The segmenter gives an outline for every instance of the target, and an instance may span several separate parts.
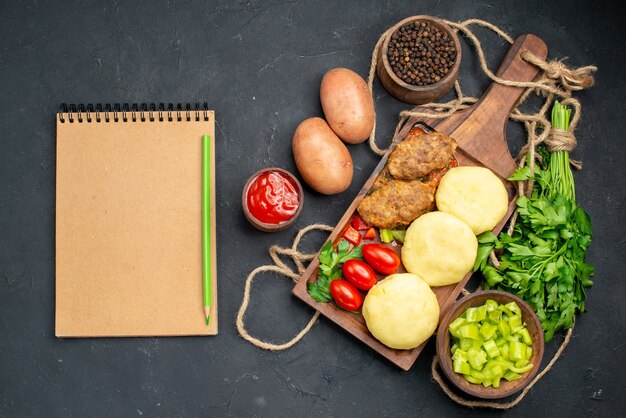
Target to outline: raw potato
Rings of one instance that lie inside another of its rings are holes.
[[[320,98],[325,117],[333,131],[345,142],[351,144],[363,143],[369,136],[374,126],[375,116],[373,99],[365,81],[357,73],[345,68],[335,68],[328,71],[322,79],[320,90]]]
[[[448,171],[443,177],[439,185],[436,195],[436,202],[438,210],[449,213],[464,221],[476,235],[492,230],[502,219],[506,214],[508,206],[508,194],[503,183],[491,170],[481,167],[456,167]]]
[[[404,244],[401,252],[402,262],[407,271],[418,275],[431,286],[443,286],[459,282],[472,268],[476,257],[478,245],[477,239],[471,229],[464,222],[449,214],[442,212],[430,212],[416,219],[407,230]]]
[[[389,347],[397,349],[411,349],[417,347],[434,334],[439,321],[439,305],[435,295],[426,282],[414,274],[404,273],[389,276],[372,287],[366,296],[363,304],[362,311],[367,327],[374,337]]]
[[[351,155],[346,147],[323,119],[316,117],[304,120],[297,128],[293,136],[292,147],[295,161],[299,172],[306,183],[317,192],[329,195],[344,191],[350,186],[353,175],[353,165]]]

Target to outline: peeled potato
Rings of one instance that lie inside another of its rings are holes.
[[[491,170],[481,167],[457,167],[449,170],[442,178],[436,194],[437,210],[451,214],[464,221],[476,235],[491,230],[500,222],[507,212],[508,204],[508,194],[503,183]]]
[[[472,268],[476,257],[478,245],[476,237],[468,225],[452,215],[442,212],[431,212],[421,216],[412,223],[407,230],[404,244],[401,252],[402,262],[408,272],[417,274],[430,286],[443,286],[459,282]]]
[[[414,274],[404,273],[389,276],[372,287],[366,296],[363,304],[362,311],[367,327],[374,337],[389,347],[397,349],[409,349],[417,347],[434,334],[439,321],[439,305],[435,295],[427,283]]]

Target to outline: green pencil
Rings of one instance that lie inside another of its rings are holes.
[[[210,234],[211,224],[211,217],[210,213],[211,207],[211,190],[210,186],[211,180],[211,137],[208,135],[203,135],[202,140],[202,254],[203,276],[203,299],[204,313],[207,327],[209,325],[212,300],[211,277],[211,238]]]

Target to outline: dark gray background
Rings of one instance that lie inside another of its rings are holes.
[[[432,340],[411,371],[403,372],[324,318],[292,349],[277,353],[260,350],[238,337],[234,323],[246,275],[257,265],[268,263],[267,248],[274,243],[288,245],[299,228],[314,222],[336,223],[378,161],[366,144],[350,146],[356,172],[350,190],[336,196],[325,197],[306,189],[306,206],[294,227],[274,235],[257,232],[246,223],[240,207],[241,188],[249,174],[270,164],[296,171],[289,145],[296,125],[306,117],[321,115],[318,92],[321,76],[331,67],[346,66],[366,76],[375,40],[389,26],[410,15],[429,14],[455,20],[477,17],[493,22],[513,35],[532,32],[546,40],[552,57],[568,57],[570,65],[598,64],[597,86],[578,95],[585,107],[574,158],[584,159],[585,169],[575,174],[579,201],[594,220],[594,241],[587,258],[597,266],[595,285],[588,293],[588,313],[580,316],[571,342],[561,360],[508,416],[616,416],[626,412],[626,385],[625,220],[624,74],[625,69],[623,9],[598,2],[560,1],[354,1],[316,3],[303,1],[39,2],[0,2],[0,417],[47,416],[412,416],[491,415],[497,412],[464,409],[451,402],[431,380],[429,367],[435,348]],[[60,103],[191,102],[207,100],[217,116],[220,334],[215,338],[55,339],[54,332],[55,113]],[[290,295],[291,281],[268,273],[256,281],[246,322],[254,335],[277,342],[288,339],[307,323],[312,311]],[[400,110],[408,106],[392,99],[377,83],[375,89],[380,144],[388,143]],[[466,42],[460,80],[469,94],[480,95],[488,84]],[[506,44],[488,31],[477,29],[494,70],[506,51]],[[522,142],[522,129],[513,125],[507,130],[514,154]],[[308,251],[316,250],[325,239],[321,233],[305,241]],[[548,358],[562,337],[546,347]]]

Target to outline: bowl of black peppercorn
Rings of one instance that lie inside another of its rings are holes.
[[[399,100],[413,104],[422,104],[434,101],[446,94],[453,86],[457,78],[461,61],[461,50],[459,40],[455,32],[443,20],[430,16],[420,15],[404,19],[389,29],[378,54],[377,73],[381,83],[387,91]]]

